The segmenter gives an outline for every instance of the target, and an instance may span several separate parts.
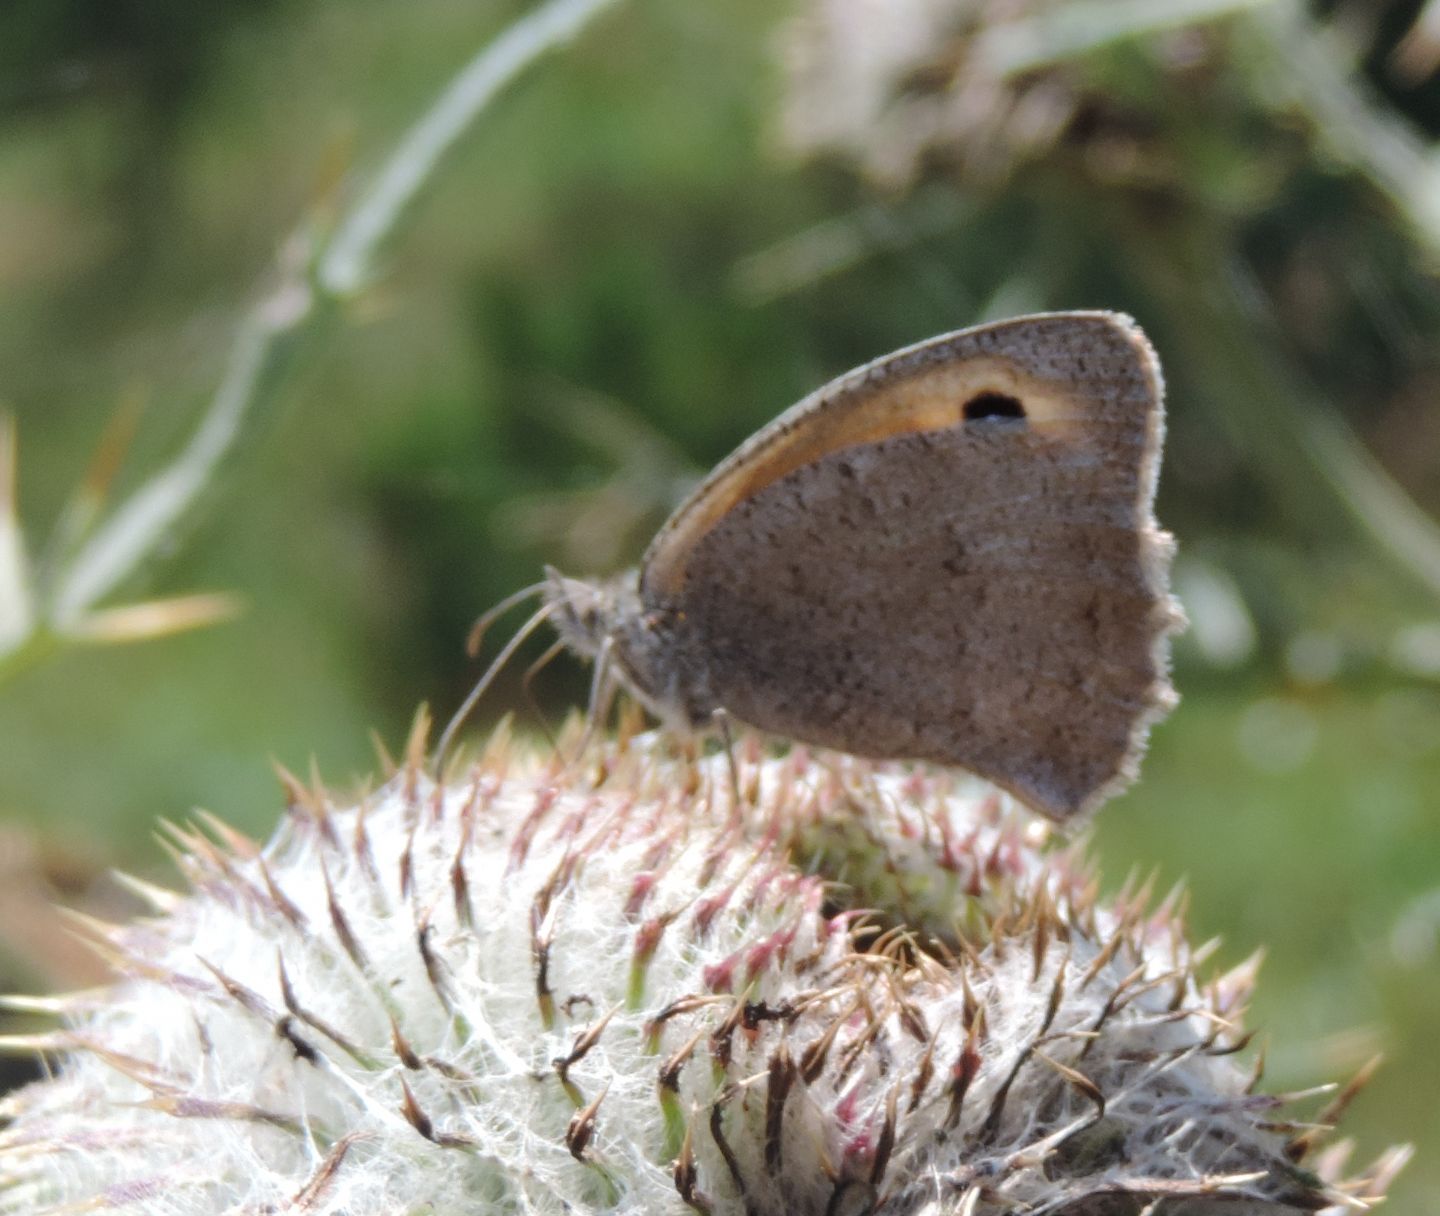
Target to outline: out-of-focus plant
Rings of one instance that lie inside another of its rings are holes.
[[[448,153],[504,87],[543,54],[562,45],[615,0],[546,0],[476,53],[340,210],[320,208],[284,243],[269,284],[240,322],[221,381],[185,446],[167,465],[147,475],[130,495],[112,506],[109,493],[138,421],[138,402],[124,401],[101,440],[91,463],[38,554],[28,542],[17,511],[17,428],[12,417],[0,413],[0,690],[22,672],[71,647],[131,643],[213,624],[239,610],[238,595],[201,593],[115,603],[127,584],[147,573],[208,505],[219,474],[257,434],[294,358],[333,328],[329,324],[378,272],[377,260],[446,162]],[[49,987],[83,987],[98,978],[96,958],[74,948],[70,927],[54,901],[62,893],[78,898],[97,915],[113,908],[117,895],[70,841],[62,857],[22,828],[0,837],[0,873],[6,877],[6,897],[0,905],[0,951]]]
[[[786,32],[787,85],[781,124],[783,142],[800,156],[848,161],[879,189],[895,220],[881,241],[873,215],[852,227],[847,265],[868,245],[888,249],[919,199],[933,215],[937,191],[957,197],[956,223],[989,206],[1030,209],[1035,231],[1034,251],[1015,272],[1016,290],[1064,292],[1069,270],[1087,258],[1086,283],[1098,259],[1156,336],[1173,369],[1202,369],[1187,380],[1208,390],[1204,403],[1235,456],[1300,535],[1330,537],[1358,528],[1366,546],[1383,551],[1432,594],[1440,592],[1440,529],[1369,452],[1335,403],[1353,395],[1368,404],[1403,387],[1376,381],[1363,343],[1402,339],[1393,286],[1365,299],[1355,266],[1337,265],[1329,244],[1334,215],[1296,201],[1338,184],[1358,200],[1349,214],[1376,255],[1403,263],[1406,244],[1418,269],[1404,267],[1427,309],[1437,311],[1431,271],[1440,252],[1440,152],[1386,102],[1360,72],[1374,36],[1340,15],[1327,23],[1296,0],[1192,0],[1164,5],[1124,0],[902,0],[809,0]],[[745,283],[784,291],[808,282],[795,241],[745,266]],[[1433,70],[1435,13],[1431,5],[1394,52],[1410,74]],[[810,281],[835,269],[833,233],[811,265]],[[992,307],[1009,312],[1016,293],[1002,289]]]
[[[561,568],[612,570],[631,560],[700,475],[673,443],[620,403],[594,391],[557,383],[548,396],[539,399],[537,413],[601,458],[612,471],[598,485],[577,490],[518,495],[499,505],[488,530],[499,547],[532,547],[551,556]]]
[[[543,54],[562,45],[616,0],[549,0],[515,22],[472,58],[336,216],[313,215],[282,247],[271,284],[241,322],[218,388],[188,442],[170,463],[150,476],[124,501],[107,509],[107,494],[134,425],[130,410],[122,410],[61,517],[41,560],[32,560],[16,509],[16,444],[14,420],[0,416],[0,685],[67,645],[124,643],[163,636],[213,623],[236,610],[236,598],[211,592],[107,606],[110,597],[147,566],[183,526],[192,523],[219,469],[257,426],[295,355],[324,331],[325,322],[375,278],[379,256],[445,163],[447,155],[500,91]]]

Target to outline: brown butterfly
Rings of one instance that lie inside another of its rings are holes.
[[[917,759],[970,769],[1055,820],[1086,814],[1133,780],[1149,728],[1176,700],[1168,678],[1168,638],[1184,621],[1167,588],[1172,541],[1156,524],[1152,508],[1163,429],[1162,379],[1154,351],[1131,319],[1102,311],[1028,316],[951,333],[895,352],[832,381],[766,426],[712,472],[655,537],[638,570],[598,584],[550,574],[543,607],[569,648],[597,662],[597,687],[616,680],[673,730],[705,729],[723,715],[780,736],[868,757]]]

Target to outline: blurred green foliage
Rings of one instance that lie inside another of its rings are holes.
[[[921,149],[903,173],[876,173],[864,145],[796,148],[774,4],[677,5],[631,0],[501,98],[390,253],[385,278],[309,349],[258,440],[227,463],[206,510],[127,594],[236,591],[247,608],[233,623],[144,645],[69,650],[11,682],[0,697],[0,822],[28,827],[55,850],[157,872],[150,823],[200,804],[259,834],[277,813],[268,759],[358,781],[374,769],[369,730],[396,745],[419,701],[448,713],[477,673],[460,648],[472,617],[552,562],[571,568],[631,561],[690,478],[823,379],[890,348],[997,313],[1072,306],[1131,310],[1156,340],[1170,379],[1170,433],[1159,515],[1178,534],[1196,627],[1177,655],[1183,706],[1157,733],[1143,783],[1102,815],[1096,845],[1113,882],[1132,864],[1192,883],[1197,936],[1224,933],[1226,962],[1263,943],[1271,953],[1255,1021],[1272,1029],[1271,1083],[1294,1088],[1352,1070],[1377,1046],[1391,1059],[1354,1113],[1363,1151],[1414,1138],[1422,1153],[1394,1193],[1397,1212],[1440,1208],[1440,1055],[1430,1037],[1440,1017],[1440,596],[1430,519],[1440,509],[1439,172],[1430,134],[1440,129],[1440,88],[1416,43],[1418,3],[1329,4],[1293,39],[1265,31],[1280,2],[1195,30],[1116,41],[998,82],[988,105],[1041,99],[1064,110],[1057,133],[991,145],[984,164],[941,142]],[[0,395],[19,417],[21,516],[39,528],[57,515],[121,400],[147,404],[117,488],[122,495],[184,442],[284,233],[333,204],[517,7],[444,0],[253,0],[222,5],[71,0],[0,8]],[[908,83],[917,102],[962,84],[975,63],[938,41]],[[584,673],[559,662],[537,684],[551,714],[584,697]],[[523,704],[513,677],[482,714]]]

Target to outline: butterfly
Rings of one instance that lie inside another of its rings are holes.
[[[894,352],[834,379],[765,426],[715,469],[660,529],[636,570],[599,582],[549,572],[542,609],[569,648],[596,663],[597,685],[619,683],[672,730],[692,733],[729,718],[777,736],[867,757],[916,759],[970,770],[1056,821],[1087,815],[1134,779],[1150,726],[1176,702],[1169,678],[1169,638],[1184,622],[1167,586],[1173,543],[1154,521],[1153,504],[1163,432],[1163,384],[1157,357],[1135,322],[1114,312],[1067,312],[1026,316],[949,333]]]

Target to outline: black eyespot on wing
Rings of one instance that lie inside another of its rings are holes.
[[[1009,395],[991,391],[986,391],[978,394],[965,403],[962,411],[966,423],[990,419],[1015,419],[1022,420],[1027,416],[1021,400]]]

